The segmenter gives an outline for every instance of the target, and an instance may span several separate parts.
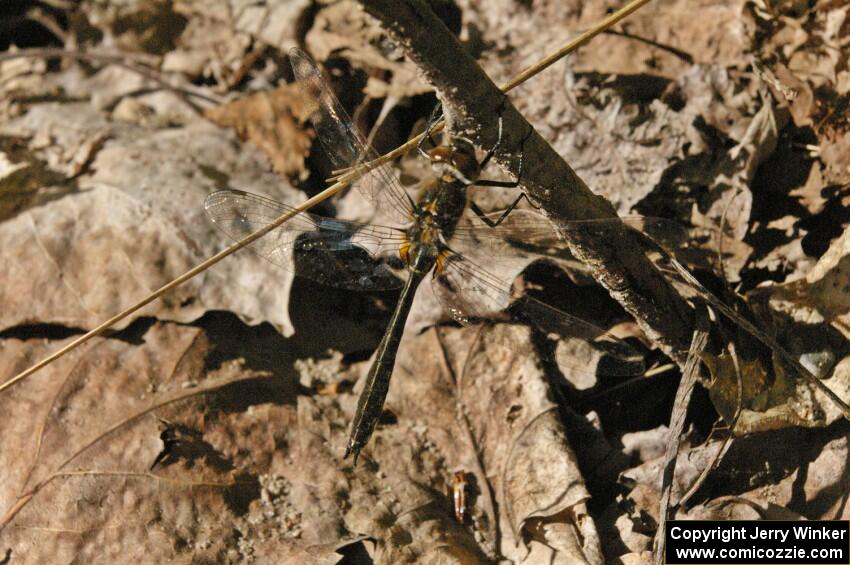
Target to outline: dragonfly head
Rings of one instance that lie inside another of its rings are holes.
[[[474,183],[480,174],[480,166],[475,154],[474,146],[470,140],[460,137],[454,137],[450,145],[437,147],[428,152],[432,167],[439,178],[447,182],[459,181],[466,185]]]

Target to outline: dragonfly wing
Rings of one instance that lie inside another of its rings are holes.
[[[547,257],[570,260],[572,256],[563,235],[571,233],[584,238],[598,238],[616,242],[621,237],[623,225],[635,229],[647,237],[647,251],[658,245],[687,266],[722,273],[721,262],[740,270],[741,257],[746,258],[748,254],[741,243],[729,237],[723,238],[720,230],[708,228],[687,228],[675,220],[644,216],[627,216],[619,218],[562,222],[555,223],[539,213],[527,210],[514,210],[502,223],[495,227],[488,226],[477,217],[467,214],[456,230],[451,241],[452,248],[462,254],[470,253],[475,257],[489,257],[530,256]],[[494,220],[498,219],[501,213],[487,215]],[[569,268],[583,270],[574,263]]]
[[[644,250],[657,267],[667,274],[671,273],[663,254],[657,252],[661,250],[692,268],[711,271],[721,278],[727,278],[726,273],[732,274],[740,270],[749,253],[744,244],[730,237],[724,237],[719,229],[700,227],[687,228],[677,221],[664,218],[641,216],[627,216],[621,218],[565,222],[558,224],[562,232],[574,234],[585,239],[595,238],[618,242],[623,236],[623,225],[636,230],[643,235]],[[725,267],[733,267],[730,272]]]
[[[514,210],[496,226],[489,226],[476,216],[470,213],[466,213],[452,235],[449,244],[452,250],[460,254],[466,255],[491,265],[490,261],[500,262],[517,258],[527,258],[531,256],[540,256],[553,257],[565,255],[569,253],[566,243],[550,220],[537,212],[525,210]],[[494,221],[499,220],[501,213],[487,215]]]
[[[404,233],[393,228],[333,219],[301,212],[248,246],[252,251],[284,269],[326,285],[355,290],[382,290],[400,288],[402,283],[387,266],[387,261],[398,254],[398,249],[404,240]],[[264,197],[242,191],[224,190],[212,194],[205,200],[205,211],[213,223],[236,242],[252,233],[269,225],[282,214],[293,211],[291,207]]]
[[[624,374],[640,374],[643,370],[642,362],[636,361],[639,357],[633,348],[624,342],[607,334],[605,330],[526,295],[514,297],[511,291],[511,284],[487,271],[467,258],[453,253],[444,262],[442,271],[436,276],[435,293],[451,315],[460,322],[466,324],[480,320],[504,316],[506,309],[510,320],[533,324],[544,331],[558,334],[565,337],[574,337],[596,344],[608,354],[621,360]]]
[[[454,319],[464,324],[470,324],[477,321],[497,317],[509,306],[512,300],[509,289],[498,278],[483,270],[464,256],[452,253],[445,260],[441,271],[435,278],[434,290],[439,300]]]
[[[468,214],[464,217],[464,222],[456,228],[453,240],[472,241],[476,245],[505,245],[532,250],[538,250],[538,254],[549,255],[548,249],[554,254],[557,249],[563,249],[567,247],[563,234],[571,232],[580,235],[604,238],[614,236],[624,225],[636,229],[666,247],[676,248],[684,244],[689,236],[689,231],[677,222],[668,219],[639,216],[629,216],[617,218],[560,222],[554,222],[537,212],[529,210],[513,210],[499,225],[492,227],[487,225],[476,216]],[[488,219],[496,220],[500,218],[501,213],[487,214]]]
[[[300,49],[294,48],[289,53],[292,68],[303,95],[312,106],[311,120],[324,149],[336,169],[344,169],[379,158],[377,152],[368,144],[342,106],[313,60]],[[364,174],[353,183],[363,195],[393,223],[404,224],[412,217],[413,205],[407,193],[393,173],[388,165],[381,165]]]

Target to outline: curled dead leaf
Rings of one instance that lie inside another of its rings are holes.
[[[206,116],[216,124],[233,129],[240,138],[250,141],[267,155],[276,171],[288,177],[303,177],[307,175],[304,160],[309,153],[313,136],[312,131],[302,126],[309,117],[312,109],[307,106],[296,85],[289,84],[281,86],[270,92],[257,92],[221,106],[207,110]]]

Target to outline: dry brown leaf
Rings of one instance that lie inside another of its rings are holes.
[[[813,11],[812,21],[806,20],[806,31],[810,34],[809,41],[816,41],[821,48],[813,49],[803,46],[789,55],[788,68],[798,76],[810,82],[816,87],[828,83],[836,84],[836,73],[841,67],[842,40],[846,36],[843,30],[848,11],[848,6],[836,4],[832,6],[825,4],[821,7],[816,7]]]
[[[828,128],[821,137],[819,156],[825,165],[824,174],[827,181],[839,184],[845,184],[850,182],[850,124],[845,123]]]
[[[169,50],[163,58],[162,70],[171,73],[181,73],[191,79],[205,78],[215,80],[224,90],[231,86],[232,78],[240,69],[251,47],[252,37],[236,27],[235,16],[227,0],[209,0],[201,2],[190,0],[183,0],[175,4],[175,11],[185,18],[186,23],[180,34],[174,49]]]
[[[754,46],[761,59],[767,62],[780,83],[799,95],[789,103],[795,123],[800,126],[811,125],[818,139],[818,155],[824,165],[824,177],[829,183],[846,184],[850,178],[850,146],[845,108],[847,94],[850,90],[850,72],[840,54],[845,48],[848,20],[848,7],[840,3],[825,2],[805,6],[780,18],[755,17],[749,24],[759,42]]]
[[[682,519],[709,520],[747,520],[796,521],[808,519],[799,514],[763,498],[758,494],[768,494],[764,492],[760,493],[752,492],[742,496],[728,496],[720,497],[706,504],[695,506],[686,513],[682,513],[678,518]],[[772,494],[767,496],[773,498]]]
[[[747,229],[752,199],[749,186],[759,164],[775,145],[775,132],[782,127],[781,121],[771,120],[775,109],[766,102],[759,113],[756,89],[752,82],[718,66],[693,66],[673,83],[663,81],[656,89],[642,97],[635,96],[632,82],[603,80],[595,75],[576,75],[568,70],[563,84],[556,81],[541,82],[535,89],[517,98],[517,105],[591,187],[614,203],[621,214],[661,215],[703,227],[724,228],[732,240],[741,240]],[[727,274],[732,281],[738,277],[731,267]],[[740,265],[744,260],[732,260],[729,265]],[[729,151],[733,142],[738,148]]]
[[[567,73],[558,65],[527,86],[520,87],[512,98],[519,109],[570,163],[592,189],[612,201],[621,213],[629,213],[643,200],[640,213],[678,217],[683,222],[690,220],[692,203],[705,213],[714,202],[720,202],[719,210],[710,210],[716,227],[725,208],[720,193],[739,194],[735,209],[749,211],[745,178],[735,178],[734,172],[745,168],[746,162],[735,162],[721,154],[724,149],[692,127],[697,117],[737,140],[744,131],[729,131],[730,124],[739,129],[752,114],[752,91],[740,77],[731,78],[726,64],[717,61],[738,62],[747,42],[731,25],[703,26],[700,19],[735,21],[743,3],[666,2],[654,10],[640,11],[622,25],[629,33],[682,50],[704,65],[691,65],[668,51],[617,35],[603,35],[567,60]],[[604,6],[579,3],[543,2],[528,11],[467,3],[470,19],[497,49],[485,52],[484,65],[498,83],[528,66],[603,15]],[[682,199],[683,187],[717,187],[709,194]],[[652,199],[652,190],[665,192],[659,203]],[[674,192],[677,210],[667,210],[673,197],[667,192]],[[609,78],[606,72],[622,73],[623,77]],[[735,222],[733,231],[740,233],[742,224]]]
[[[446,346],[457,384],[447,375],[438,382],[440,395],[429,400],[417,375],[430,373],[420,364],[421,348],[409,347],[399,360],[396,377],[401,383],[390,396],[390,403],[395,398],[425,422],[430,436],[454,465],[474,471],[480,488],[482,505],[473,512],[476,522],[487,524],[483,534],[509,558],[523,559],[532,548],[525,548],[518,535],[521,530],[544,526],[551,537],[549,548],[562,555],[582,555],[592,563],[601,555],[592,523],[569,516],[565,511],[578,511],[589,496],[549,394],[548,387],[530,346],[528,329],[511,326],[497,326],[480,330],[473,328],[456,333]],[[498,520],[501,539],[491,539],[494,519]],[[562,528],[572,531],[569,537],[554,533]],[[463,415],[459,420],[454,407],[458,405]],[[484,499],[489,491],[495,498],[495,502]],[[477,467],[486,475],[480,477]]]
[[[740,33],[739,20],[744,2],[740,0],[718,4],[709,0],[695,2],[684,0],[670,0],[639,10],[616,28],[639,39],[632,39],[615,34],[605,34],[595,39],[592,44],[570,57],[578,72],[596,72],[629,75],[643,74],[676,78],[688,67],[687,56],[699,63],[716,63],[722,66],[738,65],[748,49],[748,37]],[[481,38],[477,40],[491,47],[485,53],[486,61],[485,68],[500,81],[535,62],[543,51],[547,53],[606,16],[613,4],[554,0],[535,2],[533,9],[519,8],[508,0],[485,3],[466,0],[461,3],[465,22],[473,22]],[[718,25],[703,25],[708,20]],[[654,41],[664,48],[650,45]]]
[[[171,50],[186,25],[186,21],[175,9],[175,2],[160,0],[151,1],[143,0],[130,0],[119,2],[102,2],[98,0],[84,0],[83,5],[85,12],[85,24],[81,26],[84,33],[90,33],[90,27],[96,28],[106,36],[110,38],[112,43],[130,52],[148,52],[160,55]]]
[[[850,293],[846,292],[850,284],[850,232],[845,231],[840,237],[834,240],[827,251],[803,279],[780,285],[771,286],[768,291],[772,307],[792,315],[797,320],[812,323],[824,322],[832,324],[846,336],[850,336],[847,316],[850,309]]]
[[[230,243],[202,214],[204,196],[223,187],[247,187],[293,204],[298,194],[264,169],[263,159],[222,131],[202,123],[181,129],[153,130],[108,122],[101,114],[84,104],[71,109],[66,105],[47,104],[33,107],[26,115],[3,126],[6,133],[29,139],[29,155],[67,171],[71,163],[60,160],[81,150],[76,145],[87,138],[85,132],[108,129],[110,138],[88,166],[95,173],[78,178],[73,185],[61,177],[50,179],[51,184],[65,183],[64,191],[39,186],[31,208],[0,225],[0,240],[10,266],[0,274],[0,294],[5,305],[0,320],[2,328],[26,324],[50,323],[92,328]],[[252,321],[269,320],[288,333],[292,331],[287,312],[287,292],[293,276],[245,251],[137,313],[191,322],[210,309],[229,309]],[[41,138],[44,131],[53,131],[49,145]]]
[[[5,120],[15,117],[21,113],[23,109],[20,101],[32,98],[58,96],[62,90],[46,75],[47,63],[42,59],[26,58],[12,59],[0,63],[0,119]],[[9,52],[14,52],[14,46]]]
[[[74,183],[61,174],[50,169],[45,162],[35,156],[27,149],[27,140],[13,137],[3,139],[1,143],[5,151],[0,154],[0,221],[4,221],[17,215],[27,209],[41,204],[74,190]]]
[[[379,428],[356,467],[341,462],[340,458],[356,397],[349,393],[338,397],[300,397],[298,404],[298,423],[294,441],[272,468],[291,483],[289,499],[304,518],[328,524],[320,532],[328,539],[344,527],[347,531],[367,536],[376,542],[370,553],[376,563],[394,563],[404,558],[444,563],[482,562],[485,558],[469,531],[459,526],[447,501],[446,481],[450,480],[443,461],[435,457],[437,450],[422,439],[431,430],[418,430],[405,412],[398,413],[398,424]],[[306,468],[313,470],[309,476],[302,471]]]
[[[653,485],[639,484],[632,489],[627,496],[621,496],[604,511],[599,519],[604,551],[610,562],[616,556],[642,552],[651,550],[657,523],[658,510],[660,502],[660,475],[653,480]],[[659,461],[663,464],[663,457]]]
[[[264,516],[242,531],[248,540],[264,534],[288,517],[306,545],[319,539],[326,543],[362,534],[376,543],[363,545],[377,563],[390,563],[409,558],[440,563],[483,562],[499,553],[520,561],[543,549],[560,559],[581,557],[591,563],[601,563],[598,535],[583,502],[589,497],[548,394],[548,389],[525,328],[499,325],[479,332],[479,328],[435,330],[404,337],[387,405],[393,420],[379,426],[356,467],[340,459],[357,396],[353,393],[304,395],[297,398],[297,421],[281,432],[287,437],[260,478]],[[472,482],[468,525],[457,524],[451,502],[451,476],[455,469],[464,469]],[[339,357],[299,364],[303,383],[329,382],[346,373]],[[535,546],[524,547],[519,529],[541,532]],[[217,434],[207,434],[208,441],[218,443]]]
[[[848,314],[850,307],[847,290],[850,285],[850,232],[846,232],[832,242],[831,246],[804,278],[784,284],[771,286],[752,293],[760,299],[769,300],[771,308],[792,320],[789,325],[795,323],[808,330],[806,334],[798,334],[800,339],[793,344],[795,353],[801,356],[801,361],[810,366],[814,374],[825,375],[833,373],[824,383],[844,399],[850,394],[850,377],[848,371],[850,360],[846,355],[845,349],[837,340],[828,338],[828,334],[821,335],[809,328],[835,329],[845,340],[850,333]],[[834,422],[840,415],[832,404],[819,402],[826,414],[826,422]]]
[[[669,427],[662,425],[655,429],[623,434],[622,438],[623,452],[627,455],[637,455],[638,462],[646,462],[655,459],[664,455],[664,452],[670,437]]]
[[[3,125],[3,134],[29,138],[28,149],[52,170],[67,177],[77,176],[92,160],[110,134],[109,123],[106,117],[89,106],[81,104],[71,108],[58,104],[49,104],[32,109],[20,117]]]
[[[338,458],[355,397],[349,393],[340,396],[294,396],[297,385],[287,342],[272,332],[252,330],[235,322],[209,318],[198,327],[156,323],[133,330],[144,338],[98,340],[42,373],[48,385],[35,378],[2,397],[12,415],[24,410],[38,417],[16,421],[29,427],[4,436],[3,441],[30,441],[46,419],[44,448],[29,486],[52,474],[64,459],[91,445],[66,464],[73,474],[55,477],[15,514],[0,538],[16,554],[84,555],[101,557],[107,553],[143,554],[170,561],[189,556],[232,562],[287,556],[335,563],[337,552],[356,551],[366,531],[380,543],[371,551],[377,563],[391,563],[414,555],[438,563],[486,562],[470,533],[456,524],[452,512],[426,484],[439,486],[442,474],[426,458],[419,473],[412,457],[383,459],[380,472],[366,459],[355,469]],[[3,510],[9,510],[36,455],[34,445],[17,463],[9,462],[13,482],[4,485]],[[323,378],[339,378],[338,356],[327,363],[311,363],[305,368]],[[3,346],[28,350],[21,363],[43,355],[41,342],[4,341]],[[396,455],[411,443],[406,429],[391,453]],[[188,400],[145,411],[174,396],[185,396]],[[194,394],[226,382],[233,383],[219,393]],[[20,453],[22,448],[6,445],[0,454]],[[17,372],[19,366],[3,368],[4,376]],[[43,515],[44,502],[52,505],[50,516]],[[8,354],[0,358],[8,361],[21,355]],[[169,436],[163,435],[164,428],[178,430]],[[347,407],[344,413],[337,408],[342,400]]]
[[[323,7],[315,16],[312,27],[308,32],[305,41],[309,51],[317,60],[323,61],[334,55],[341,53],[357,67],[364,67],[370,72],[370,79],[367,84],[366,93],[370,98],[380,98],[391,97],[397,99],[418,95],[433,90],[419,76],[417,68],[408,60],[401,60],[401,52],[397,51],[388,57],[392,45],[388,40],[383,30],[362,10],[361,6],[352,0],[342,0]],[[385,79],[381,72],[391,74],[389,80]]]
[[[306,16],[312,7],[312,3],[306,0],[227,0],[229,14],[233,14],[233,25],[237,30],[249,34],[267,44],[275,47],[282,51],[286,51],[295,46],[299,37],[299,31],[297,23]],[[199,10],[206,10],[207,0],[195,3]]]
[[[811,215],[815,216],[823,212],[825,207],[828,203],[828,199],[824,197],[824,188],[826,183],[823,177],[822,167],[816,163],[812,165],[806,181],[804,185],[790,192],[789,195],[799,199],[799,201]]]
[[[778,335],[786,348],[816,376],[827,378],[823,383],[842,398],[850,396],[843,345],[835,330],[846,331],[845,314],[848,305],[844,293],[835,291],[844,287],[847,276],[844,261],[847,238],[845,233],[832,246],[805,278],[788,283],[755,289],[747,296],[759,319],[758,326],[771,334]],[[775,359],[751,358],[745,353],[735,358],[725,353],[720,355],[705,355],[703,359],[713,377],[710,394],[715,407],[727,423],[731,423],[740,409],[735,425],[735,433],[749,433],[791,426],[817,427],[830,424],[841,417],[840,411],[818,391],[800,379]],[[794,225],[795,219],[790,217],[776,224]],[[799,240],[791,240],[790,246],[800,246]]]
[[[616,556],[633,552],[633,547],[650,548],[652,540],[645,535],[641,535],[637,543],[629,543],[634,525],[623,508],[620,508],[619,501],[611,504],[602,512],[598,518],[603,552],[610,559]]]
[[[249,431],[281,429],[286,408],[262,402],[249,411],[252,387],[265,386],[265,394],[277,390],[283,399],[295,389],[276,389],[266,374],[240,368],[241,362],[228,363],[213,371],[206,366],[212,348],[231,353],[234,345],[223,334],[175,324],[141,324],[123,335],[124,339],[97,339],[0,398],[10,422],[19,421],[21,428],[0,438],[6,473],[0,495],[4,526],[0,538],[13,555],[34,561],[123,559],[169,561],[203,557],[215,561],[245,557],[237,532],[248,503],[257,496],[257,473],[269,456],[260,450],[263,436]],[[18,358],[25,363],[63,344],[5,339],[3,360]],[[161,442],[156,416],[167,419],[184,430],[179,443],[170,446]],[[4,380],[21,367],[5,365],[1,371]],[[162,449],[170,450],[170,456],[153,465]],[[274,439],[265,440],[266,449],[274,449]],[[236,397],[223,394],[225,384]]]
[[[795,451],[795,464],[792,471],[779,480],[744,493],[744,497],[761,507],[762,519],[790,519],[792,514],[804,516],[808,519],[848,519],[850,512],[847,507],[845,494],[848,487],[848,476],[844,470],[848,452],[847,431],[846,426],[841,424],[806,440]]]
[[[764,367],[760,359],[732,359],[730,355],[711,356],[703,354],[703,361],[710,370],[712,377],[709,393],[713,404],[727,424],[735,423],[734,431],[738,434],[744,434],[783,428],[790,426],[804,426],[809,427],[825,425],[822,412],[814,400],[811,388],[789,377],[776,363],[772,369]],[[739,396],[738,377],[741,384],[741,393]]]
[[[313,137],[312,130],[305,129],[303,125],[310,116],[311,109],[307,106],[298,86],[293,84],[287,84],[268,92],[257,92],[221,106],[207,110],[206,116],[216,124],[233,129],[241,139],[249,140],[268,156],[277,172],[288,177],[304,177],[306,173],[304,160],[309,153]]]
[[[650,565],[654,563],[654,555],[652,551],[644,551],[637,553],[632,553],[621,555],[615,563],[619,563],[623,565]]]
[[[779,62],[774,69],[776,83],[768,83],[777,89],[788,105],[794,124],[799,127],[811,126],[813,114],[817,110],[813,92],[810,85],[796,76],[786,67]]]
[[[847,477],[836,475],[835,469],[842,467],[847,454],[847,423],[841,422],[825,430],[807,430],[793,429],[757,434],[734,440],[718,466],[709,476],[706,485],[699,492],[705,501],[688,509],[679,508],[676,519],[725,520],[733,519],[764,520],[837,519],[846,518],[845,497]],[[623,475],[639,484],[619,506],[609,508],[601,520],[606,548],[615,550],[610,555],[622,553],[623,546],[634,552],[641,551],[640,538],[635,531],[654,532],[650,523],[648,531],[640,514],[653,511],[657,506],[657,494],[653,495],[663,467],[658,461],[628,471]],[[682,451],[678,455],[678,469],[687,471],[683,489],[712,461],[721,441],[712,442]],[[615,516],[618,533],[613,532]],[[676,480],[680,484],[682,477],[677,475]],[[626,520],[629,511],[634,513]]]

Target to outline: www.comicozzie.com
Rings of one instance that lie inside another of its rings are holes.
[[[666,563],[673,564],[766,564],[775,563],[809,565],[814,564],[850,564],[850,534],[847,521],[802,521],[788,522],[766,521],[671,521],[666,524]]]

